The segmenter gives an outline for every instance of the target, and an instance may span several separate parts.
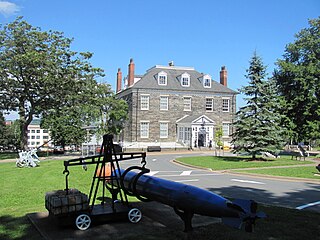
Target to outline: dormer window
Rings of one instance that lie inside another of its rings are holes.
[[[203,84],[204,88],[211,88],[211,77],[209,75],[205,75],[204,77],[203,75]]]
[[[166,86],[167,84],[167,73],[166,73],[162,71],[163,72],[158,73],[157,79],[158,81],[158,85],[161,85]]]
[[[189,87],[190,85],[190,75],[187,73],[185,73],[181,75],[181,85],[184,87]]]

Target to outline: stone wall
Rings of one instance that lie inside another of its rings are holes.
[[[222,122],[227,122],[232,123],[236,109],[236,104],[235,95],[214,94],[206,92],[200,93],[196,93],[188,91],[182,91],[176,92],[153,90],[154,91],[139,89],[135,89],[121,97],[129,103],[129,119],[125,125],[123,140],[130,142],[153,142],[157,141],[164,142],[175,142],[177,137],[176,134],[176,121],[186,115],[193,116],[205,115],[215,121],[216,126],[222,126]],[[149,138],[140,138],[140,122],[143,121],[149,122]],[[168,122],[168,138],[160,138],[160,122]],[[149,110],[141,110],[141,95],[149,95]],[[160,110],[160,96],[168,96],[169,100],[168,110]],[[205,105],[207,97],[214,98],[214,109],[212,112],[206,111]],[[184,104],[183,97],[187,97],[185,96],[191,97],[192,107],[192,111],[184,111]],[[229,112],[222,112],[222,98],[229,98]],[[227,138],[226,141],[231,140]],[[232,128],[230,130],[232,133]]]

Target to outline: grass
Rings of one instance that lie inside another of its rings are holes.
[[[63,161],[59,160],[50,160],[40,162],[40,167],[34,168],[17,168],[14,162],[0,164],[0,189],[1,193],[0,204],[0,239],[41,239],[41,237],[30,222],[26,216],[27,213],[46,211],[44,204],[45,193],[49,191],[65,188],[65,177],[62,173],[64,169]],[[216,224],[198,228],[192,233],[188,234],[187,238],[194,239],[283,239],[315,239],[320,229],[318,222],[320,215],[319,213],[308,212],[268,206],[265,206],[263,210],[271,217],[259,221],[256,233],[249,234],[236,230],[232,229],[221,224]],[[195,161],[199,162],[214,162],[214,165],[210,165],[211,168],[217,167],[220,161],[220,167],[232,164],[231,168],[260,166],[271,165],[276,166],[285,164],[290,165],[308,163],[287,159],[280,159],[262,162],[252,162],[245,158],[226,158],[228,157],[216,158],[210,157],[202,161],[203,157],[197,157]],[[85,193],[89,193],[94,165],[88,165],[88,172],[84,171],[81,166],[70,167],[69,184],[69,188],[76,188]],[[144,239],[187,239],[184,233],[173,231],[169,229],[162,230],[160,231],[154,231],[148,235],[141,233],[137,233],[133,239],[140,237],[144,237]],[[309,231],[303,231],[302,226],[306,226]],[[305,166],[298,169],[304,170]],[[279,170],[274,168],[272,171]]]
[[[259,174],[277,176],[291,177],[315,179],[320,181],[320,172],[313,166],[303,166],[299,167],[281,168],[264,169],[246,170],[239,170],[236,172],[242,172]]]
[[[28,227],[23,223],[29,223],[25,215],[28,213],[37,212],[42,212],[46,211],[44,205],[45,193],[51,191],[65,188],[65,175],[63,175],[64,166],[62,160],[52,160],[50,161],[43,161],[40,163],[40,167],[32,168],[18,168],[15,166],[15,162],[3,163],[0,164],[0,189],[1,193],[0,204],[0,239],[2,239],[7,230],[12,228],[8,226],[3,227],[2,223],[17,225],[22,226],[19,228],[15,228],[9,237],[12,239],[19,238],[23,235]],[[94,165],[88,165],[88,171],[84,171],[81,166],[70,167],[69,184],[69,188],[76,188],[85,193],[89,194],[94,169]]]
[[[256,160],[252,161],[251,158],[245,157],[231,157],[227,156],[223,157],[209,156],[199,156],[195,157],[183,157],[176,160],[188,164],[201,167],[210,168],[213,170],[225,170],[229,169],[248,168],[262,167],[281,166],[297,165],[304,164],[309,164],[314,162],[308,161],[304,161],[292,160],[290,156],[281,156],[281,158],[271,159],[260,160]]]

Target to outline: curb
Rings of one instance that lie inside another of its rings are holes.
[[[305,178],[290,177],[278,176],[268,175],[252,173],[247,173],[237,172],[233,170],[216,170],[216,171],[210,168],[200,167],[201,166],[196,166],[189,164],[181,162],[175,159],[174,159],[170,161],[175,164],[180,165],[193,169],[198,169],[213,172],[222,173],[239,176],[252,176],[264,179],[268,179],[275,180],[275,179],[280,180],[295,182],[304,182],[309,183],[320,184],[320,179],[319,177],[319,181],[311,179]]]

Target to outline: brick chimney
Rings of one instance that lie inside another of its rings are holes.
[[[134,83],[134,73],[135,65],[132,58],[131,57],[130,62],[128,66],[128,87],[132,86]]]
[[[227,86],[227,71],[225,66],[223,66],[221,67],[220,76],[220,84],[225,85],[223,86]]]
[[[118,68],[117,77],[117,84],[116,91],[117,93],[121,91],[122,87],[122,83],[121,85],[122,81],[122,73],[120,68]]]

